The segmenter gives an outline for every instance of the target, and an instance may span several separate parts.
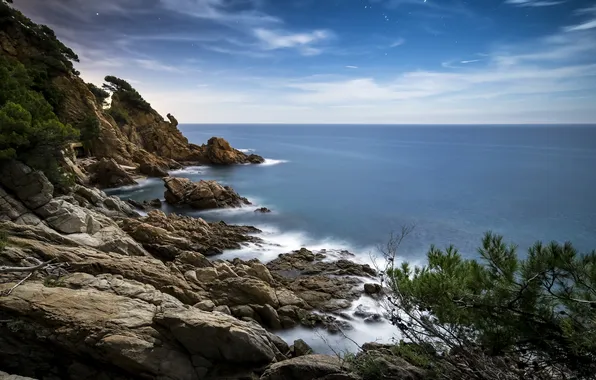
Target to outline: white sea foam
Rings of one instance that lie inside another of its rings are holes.
[[[341,258],[347,258],[352,261],[364,264],[371,264],[370,254],[374,252],[374,248],[370,247],[356,247],[347,242],[333,238],[315,239],[311,237],[306,233],[301,231],[280,231],[277,227],[269,225],[262,225],[256,224],[255,226],[263,232],[256,235],[263,239],[264,243],[256,244],[252,243],[248,244],[239,250],[232,250],[224,252],[222,259],[237,257],[244,259],[258,258],[261,262],[268,262],[274,259],[281,253],[286,253],[303,248],[306,248],[312,251],[324,253],[329,261],[337,260]],[[354,256],[348,255],[350,253],[356,254]]]
[[[174,176],[179,175],[191,175],[204,174],[208,169],[208,167],[204,166],[189,166],[181,169],[170,171],[169,174]]]
[[[254,153],[256,151],[253,149],[237,149],[240,151],[246,154]]]
[[[286,163],[290,162],[287,160],[280,160],[265,158],[264,162],[258,166],[270,166]]]

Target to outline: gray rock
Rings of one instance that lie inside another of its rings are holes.
[[[380,284],[371,283],[367,283],[365,284],[364,285],[364,289],[365,293],[370,294],[377,294],[381,292],[381,288],[382,289]]]
[[[214,310],[215,308],[215,304],[210,300],[203,300],[193,306],[201,310],[210,312]]]
[[[299,340],[295,340],[291,349],[294,357],[309,355],[313,353],[313,351],[311,347],[303,340],[301,339],[297,339]]]
[[[213,311],[225,314],[231,316],[232,314],[229,307],[225,305],[219,305],[221,306],[217,306]]]
[[[47,203],[52,199],[54,188],[47,178],[42,172],[33,170],[24,164],[14,160],[3,162],[0,167],[0,183],[4,188],[9,190],[26,206],[31,209],[35,209],[40,207]]]
[[[302,380],[306,379],[319,380],[328,379],[334,376],[333,379],[350,379],[349,375],[344,371],[338,358],[325,355],[306,355],[287,360],[271,365],[261,377],[260,380]]]

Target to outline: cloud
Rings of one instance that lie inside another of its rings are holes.
[[[480,61],[479,59],[476,59],[472,60],[463,60],[459,62],[462,64],[466,64],[475,63]]]
[[[260,2],[256,0],[159,0],[160,4],[166,9],[184,15],[190,16],[201,19],[205,19],[223,23],[229,26],[233,27],[249,25],[257,25],[282,23],[281,19],[266,13],[258,9]]]
[[[163,64],[158,61],[154,60],[144,59],[136,59],[135,62],[141,67],[148,70],[156,71],[161,72],[180,73],[184,73],[184,69],[174,66]]]
[[[508,4],[514,5],[520,7],[541,7],[558,5],[567,2],[565,1],[560,1],[540,0],[506,0],[505,3]]]
[[[300,33],[292,33],[285,31],[273,30],[261,28],[256,28],[253,31],[255,37],[260,41],[261,45],[264,50],[273,50],[291,48],[296,48],[304,55],[317,55],[323,51],[319,48],[310,46],[328,39],[332,36],[332,32],[325,30],[315,30],[310,32]]]
[[[400,46],[404,44],[405,43],[405,39],[404,38],[400,38],[398,39],[389,45],[390,48],[392,48]]]
[[[358,66],[347,65],[346,67],[345,65],[346,68],[351,69],[358,69]]]
[[[591,18],[583,22],[578,24],[565,27],[564,30],[568,32],[584,31],[596,28],[596,4],[586,8],[582,8],[575,11],[575,14],[580,15],[587,15],[591,17]]]

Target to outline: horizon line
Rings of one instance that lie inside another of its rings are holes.
[[[186,124],[195,125],[280,125],[303,126],[318,126],[322,125],[339,126],[421,126],[592,126],[596,127],[596,122],[582,123],[288,123],[266,122],[252,122],[248,123],[230,122],[179,122],[180,125]]]

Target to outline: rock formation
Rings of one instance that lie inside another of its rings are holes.
[[[91,165],[87,168],[90,184],[103,188],[109,188],[118,187],[137,184],[137,183],[128,172],[127,172],[113,159],[104,158],[99,161]]]
[[[251,204],[246,198],[239,196],[230,186],[223,186],[215,181],[207,181],[193,182],[187,178],[168,177],[164,179],[166,189],[165,196],[166,202],[175,205],[186,205],[198,210],[202,210],[219,208],[238,207]]]
[[[217,165],[244,164],[248,163],[257,164],[263,163],[264,159],[260,156],[252,154],[248,155],[236,149],[232,148],[228,142],[222,138],[218,137],[214,137],[209,139],[207,144],[202,146],[206,160],[209,163]]]

